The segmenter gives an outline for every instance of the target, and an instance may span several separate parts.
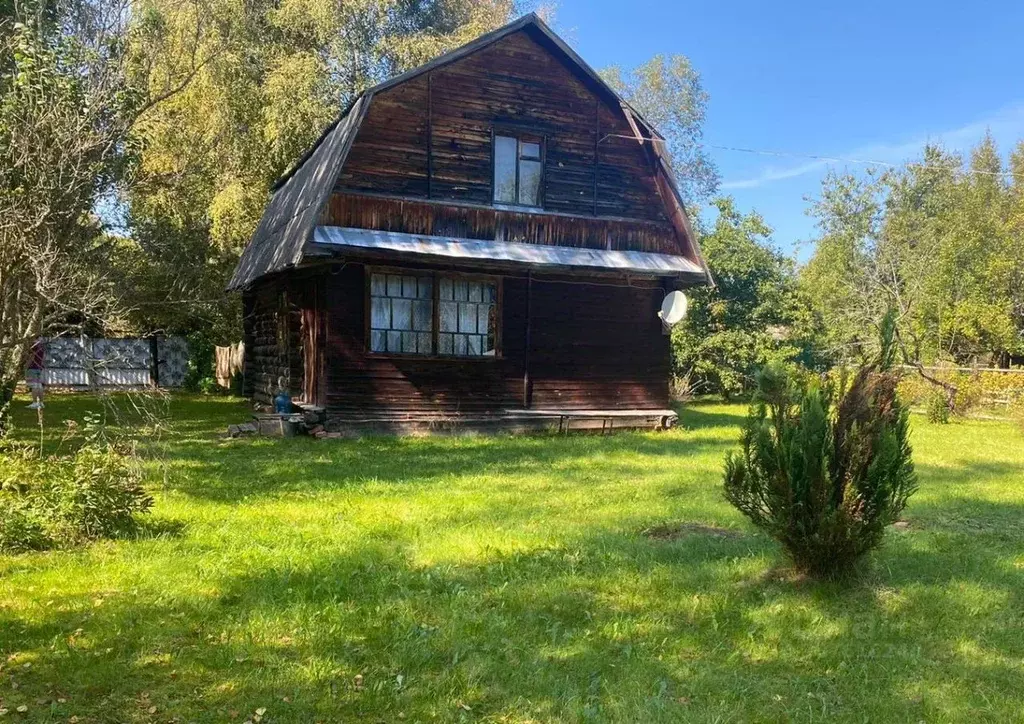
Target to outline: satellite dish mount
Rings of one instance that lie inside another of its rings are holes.
[[[668,334],[673,326],[687,317],[689,301],[683,292],[677,290],[668,293],[663,300],[658,316],[662,322],[664,332]]]

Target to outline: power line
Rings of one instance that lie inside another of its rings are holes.
[[[892,169],[900,169],[906,165],[876,160],[829,156],[801,153],[728,146],[713,144],[699,144],[704,147],[733,152],[739,152],[765,156],[799,158],[807,160],[812,160],[829,163],[840,163],[876,166]],[[964,173],[978,175],[984,175],[1008,178],[1012,178],[1016,175],[1012,172],[998,172],[970,169],[960,169]]]
[[[736,152],[775,157],[795,158],[830,163],[838,163],[877,166],[895,170],[902,168],[906,165],[877,160],[852,158],[803,153],[710,144],[696,144],[700,147],[732,152]],[[666,144],[665,140],[659,138],[622,134],[609,133],[604,135],[599,141],[599,143],[609,138],[623,138],[631,140]],[[958,169],[963,173],[974,175],[984,175],[1005,178],[1014,178],[1016,174],[1012,171],[1002,172],[997,172],[969,169]]]

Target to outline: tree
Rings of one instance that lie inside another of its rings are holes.
[[[757,400],[752,407],[742,435],[742,452],[728,455],[725,468],[725,497],[755,524],[781,543],[797,568],[813,575],[830,578],[845,574],[860,557],[880,544],[886,527],[896,521],[917,486],[909,441],[908,411],[895,395],[899,375],[892,370],[895,359],[895,312],[883,319],[878,357],[858,370],[850,384],[837,389],[793,379],[785,372],[769,367],[760,374]]]
[[[920,374],[944,391],[950,410],[956,405],[957,385],[929,374],[924,366],[945,360],[960,364],[1003,362],[1022,349],[1021,281],[1024,270],[1024,237],[1014,225],[1014,184],[1006,183],[996,146],[988,136],[973,151],[966,166],[961,158],[936,147],[926,147],[921,160],[877,176],[829,175],[812,209],[821,230],[813,258],[801,274],[804,287],[827,326],[830,343],[842,359],[849,361],[859,357],[861,344],[886,308],[897,310],[896,339],[902,362],[917,367]]]
[[[140,328],[180,332],[200,328],[226,342],[238,333],[237,299],[224,297],[223,289],[239,255],[259,222],[272,182],[294,162],[357,94],[379,81],[417,65],[504,23],[520,9],[512,0],[436,0],[428,2],[401,0],[358,0],[342,3],[324,0],[240,3],[235,0],[209,0],[209,7],[197,7],[174,0],[142,0],[148,24],[163,29],[164,46],[153,61],[136,66],[141,84],[159,83],[182,75],[196,49],[224,48],[198,71],[188,89],[149,115],[135,129],[134,181],[124,199],[132,243],[127,270],[138,279],[135,322]],[[198,13],[207,18],[194,35]],[[152,53],[140,48],[140,56],[147,59]]]
[[[666,56],[659,54],[636,68],[627,71],[615,66],[603,70],[602,75],[610,85],[664,136],[671,162],[684,197],[692,205],[709,199],[719,187],[719,174],[714,162],[700,144],[709,96],[704,89],[699,74],[686,57],[681,55]]]
[[[124,176],[124,152],[133,125],[144,114],[181,90],[188,83],[155,83],[144,89],[130,84],[128,40],[133,20],[127,0],[100,0],[16,3],[0,17],[0,155],[0,418],[6,410],[32,342],[38,335],[77,331],[90,323],[101,327],[119,305],[120,292],[106,275],[109,248],[92,211],[95,205]]]
[[[712,288],[697,288],[691,294],[690,312],[686,320],[673,330],[673,349],[675,372],[679,377],[688,378],[692,387],[702,392],[730,395],[739,394],[753,387],[757,370],[770,362],[817,366],[820,362],[815,351],[818,324],[798,290],[793,263],[770,245],[771,230],[757,213],[745,215],[738,213],[730,197],[714,200],[718,213],[713,229],[702,236],[702,249],[717,285]]]

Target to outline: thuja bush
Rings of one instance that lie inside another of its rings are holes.
[[[908,436],[908,412],[897,396],[898,375],[893,369],[892,317],[883,326],[881,353],[875,361],[861,366],[851,378],[832,383],[796,378],[772,367],[759,373],[757,394],[742,433],[742,451],[728,456],[725,468],[725,493],[728,500],[759,527],[778,541],[797,568],[816,577],[834,578],[847,573],[864,554],[881,544],[886,527],[897,520],[917,485]]]
[[[100,538],[118,537],[135,533],[139,524],[136,515],[150,510],[153,501],[142,486],[142,469],[132,448],[110,443],[90,442],[70,454],[41,456],[36,447],[5,442],[0,445],[0,552],[19,552],[69,546]]]

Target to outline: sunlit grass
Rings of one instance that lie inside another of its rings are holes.
[[[914,447],[923,485],[906,513],[909,528],[891,533],[886,546],[852,584],[816,584],[791,575],[772,543],[754,531],[721,497],[721,457],[735,445],[743,407],[701,404],[684,410],[678,431],[607,436],[314,440],[223,440],[217,434],[247,415],[240,401],[180,397],[171,402],[174,432],[153,446],[162,456],[150,464],[156,505],[143,539],[101,543],[82,550],[0,558],[0,708],[26,721],[243,722],[265,707],[264,721],[623,721],[1020,721],[1024,703],[1024,438],[1009,424],[981,421],[934,427],[915,417]],[[79,418],[93,403],[83,397],[54,398],[47,407],[46,445],[56,444],[63,418]],[[32,412],[18,408],[19,435],[38,440]],[[686,524],[679,538],[642,534],[665,524]]]

